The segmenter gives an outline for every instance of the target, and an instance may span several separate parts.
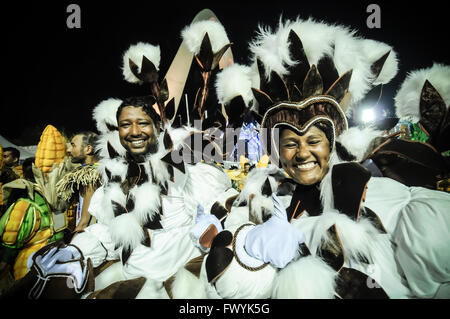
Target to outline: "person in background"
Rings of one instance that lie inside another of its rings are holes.
[[[73,171],[67,173],[57,185],[57,191],[59,196],[64,200],[72,204],[76,204],[75,218],[69,218],[69,229],[75,232],[81,231],[91,223],[95,222],[88,210],[91,198],[94,192],[100,185],[100,176],[97,171],[97,167],[98,157],[95,151],[95,147],[98,136],[96,133],[88,131],[81,131],[74,135],[66,152],[70,158],[72,163],[81,165]]]

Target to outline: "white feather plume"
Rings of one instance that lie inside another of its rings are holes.
[[[252,82],[253,77],[252,73],[253,71],[249,66],[241,65],[236,63],[224,69],[218,73],[215,85],[217,94],[218,100],[220,104],[226,104],[230,101],[235,97],[241,95],[247,107],[253,99],[253,94],[251,88],[256,87],[257,83]]]
[[[116,116],[117,109],[118,109],[122,102],[122,100],[114,98],[110,98],[101,102],[94,108],[93,113],[93,119],[95,120],[97,129],[100,133],[105,133],[110,132],[106,124],[116,127],[118,126]]]
[[[385,62],[379,75],[372,84],[376,85],[381,84],[386,84],[392,80],[396,76],[398,72],[398,59],[397,54],[390,45],[382,42],[369,39],[363,39],[361,44],[365,55],[372,64],[389,51],[390,52]]]
[[[302,42],[306,56],[310,65],[316,65],[323,56],[332,56],[334,63],[339,75],[343,75],[347,71],[352,70],[352,76],[349,86],[349,90],[351,94],[351,106],[361,100],[370,89],[373,81],[373,74],[371,70],[371,64],[383,55],[390,47],[384,43],[369,41],[357,36],[355,31],[341,25],[333,25],[312,19],[304,20],[298,18],[294,20],[288,20],[284,23],[280,21],[276,31],[260,26],[257,36],[250,44],[250,50],[253,55],[253,60],[260,59],[266,67],[266,76],[269,80],[270,71],[274,71],[282,76],[287,76],[289,67],[299,62],[290,58],[288,37],[290,30],[294,30]],[[387,65],[380,75],[378,82],[384,82],[389,80],[397,73],[397,63],[395,53],[388,58]],[[371,50],[375,44],[380,45],[377,50]]]
[[[114,243],[122,245],[125,249],[125,247],[133,249],[139,245],[144,238],[144,235],[142,227],[135,216],[133,214],[125,213],[115,218],[111,221],[109,225],[110,229],[111,237]]]
[[[124,53],[123,58],[123,63],[122,67],[123,75],[125,80],[131,83],[139,83],[140,81],[132,72],[129,65],[129,60],[132,60],[138,67],[138,72],[142,71],[141,70],[142,64],[142,60],[143,56],[144,56],[153,63],[157,70],[159,70],[160,58],[160,49],[159,45],[155,46],[148,43],[140,42],[134,45],[133,45]]]
[[[337,272],[329,266],[320,258],[312,256],[303,257],[296,261],[290,263],[278,273],[277,279],[274,283],[272,298],[281,299],[333,299],[335,291]]]
[[[200,51],[201,44],[206,33],[207,33],[210,40],[213,53],[215,53],[221,49],[221,48],[230,43],[223,25],[216,21],[207,20],[205,21],[201,21],[195,22],[185,27],[181,32],[181,36],[189,51],[195,55],[197,55]]]
[[[109,158],[109,155],[107,145],[109,141],[111,145],[117,152],[120,156],[124,156],[126,154],[126,150],[122,145],[120,142],[118,131],[112,131],[110,132],[104,133],[99,136],[96,144],[95,148],[99,153],[100,158]]]
[[[426,79],[428,80],[439,93],[445,102],[447,108],[450,104],[450,66],[437,63],[433,63],[432,67],[428,68],[420,69],[409,72],[404,82],[403,82],[394,99],[395,101],[396,115],[400,120],[415,123],[420,120],[420,100],[421,92]]]
[[[343,132],[339,137],[338,135],[337,141],[341,143],[350,153],[356,157],[356,162],[361,162],[364,158],[372,141],[377,137],[381,136],[382,131],[376,129],[371,127],[359,128],[361,127],[352,127],[347,130]]]
[[[160,197],[160,189],[158,185],[148,182],[141,185],[133,187],[130,191],[130,193],[133,197],[135,199],[134,208],[130,213],[136,216],[139,223],[143,224],[152,219],[155,215],[159,213],[159,207],[161,206]]]
[[[321,244],[322,240],[329,241],[327,230],[336,223],[338,235],[342,244],[344,251],[346,257],[355,260],[359,260],[360,257],[365,257],[369,262],[373,262],[373,256],[372,252],[375,251],[378,244],[376,241],[380,233],[367,218],[361,218],[356,222],[352,220],[346,215],[342,214],[335,210],[331,210],[325,212],[317,218],[313,236],[309,247],[311,251],[316,251]]]

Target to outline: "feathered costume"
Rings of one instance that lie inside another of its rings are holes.
[[[315,123],[326,120],[332,128],[329,138],[331,149],[328,172],[318,185],[306,186],[296,184],[274,165],[252,171],[243,190],[236,199],[225,206],[229,212],[224,223],[225,229],[215,237],[202,266],[201,279],[209,297],[216,298],[418,298],[448,297],[449,266],[450,256],[445,244],[450,238],[450,219],[447,213],[450,202],[449,194],[420,187],[409,187],[386,177],[372,177],[369,170],[357,163],[353,154],[365,154],[371,140],[362,138],[362,144],[350,139],[347,119],[363,99],[393,78],[397,71],[396,53],[386,44],[356,37],[354,32],[342,26],[333,26],[320,22],[298,19],[280,24],[276,33],[261,27],[259,37],[249,45],[255,57],[253,68],[259,74],[260,86],[251,88],[262,118],[261,128],[268,128],[266,147],[274,162],[278,161],[277,141],[272,133],[274,128],[284,125],[297,132],[304,132]],[[268,220],[274,209],[270,196],[275,191],[287,208],[288,220],[306,234],[306,241],[300,255],[284,268],[279,270],[249,255],[244,248],[246,234],[255,226]],[[228,101],[244,100],[240,91],[229,95]],[[368,130],[371,138],[378,136],[373,130]],[[198,280],[197,289],[204,289]],[[248,75],[243,72],[241,77],[249,79]]]

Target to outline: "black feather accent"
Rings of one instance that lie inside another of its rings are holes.
[[[226,230],[224,230],[216,235],[211,244],[211,249],[219,247],[225,247],[231,244],[233,239],[233,235],[230,231]]]
[[[122,263],[124,266],[127,262],[129,258],[130,257],[133,250],[131,248],[127,247],[123,247],[122,250],[122,256],[121,261],[122,259]]]
[[[352,70],[350,70],[345,73],[337,80],[335,82],[327,91],[327,92],[324,94],[333,96],[337,101],[341,101],[344,97],[345,94],[348,90],[352,74]]]
[[[149,235],[150,230],[144,227],[143,228],[144,238],[141,243],[143,245],[147,247],[151,247],[151,240],[150,233]]]
[[[199,54],[196,57],[197,61],[202,69],[204,70],[202,71],[210,71],[212,66],[213,60],[213,53],[211,44],[208,33],[205,33],[205,35],[202,41]]]
[[[119,157],[119,154],[114,148],[108,140],[107,147],[108,153],[110,158],[113,159]]]
[[[388,57],[391,51],[390,49],[387,53],[386,53],[371,65],[371,70],[374,76],[374,80],[376,80],[380,74],[382,70],[386,60]]]
[[[338,236],[336,226],[334,223],[327,231],[328,237],[332,240],[328,241],[323,241],[320,247],[319,254],[329,266],[338,271],[343,267],[344,261],[344,256],[343,249]]]
[[[216,247],[211,249],[208,255],[205,263],[205,267],[207,275],[208,282],[211,282],[217,279],[226,269],[232,261],[234,256],[233,252],[229,249],[225,247]]]
[[[158,215],[153,216],[153,218],[148,220],[147,221],[143,226],[144,227],[150,229],[161,229],[163,228],[160,222],[161,218],[161,214],[156,214]]]
[[[166,118],[170,120],[174,117],[175,113],[175,101],[173,97],[166,105],[165,108],[165,114]]]
[[[213,60],[211,68],[212,70],[216,69],[219,64],[220,60],[224,54],[232,44],[233,43],[228,43],[230,44],[227,44],[214,54]]]
[[[339,74],[334,64],[332,57],[328,55],[326,55],[320,59],[317,65],[318,72],[319,72],[322,78],[324,90],[330,88],[333,83],[339,78]]]
[[[211,208],[211,214],[217,217],[219,220],[226,216],[228,214],[228,210],[224,207],[218,202],[215,202]]]
[[[141,75],[141,79],[145,82],[150,83],[154,83],[158,81],[158,73],[156,68],[154,64],[149,59],[144,56],[142,58]]]
[[[135,207],[135,197],[131,194],[130,193],[127,199],[126,206],[126,210],[129,212],[133,211]]]
[[[347,150],[340,142],[336,141],[335,143],[336,149],[337,155],[338,153],[339,158],[345,161],[352,161],[356,160],[356,157]]]
[[[252,87],[252,91],[255,98],[258,103],[258,112],[260,115],[262,121],[262,116],[273,103],[272,99],[264,92],[260,90],[253,88]]]
[[[168,150],[172,149],[173,145],[174,145],[172,140],[167,130],[164,133],[163,140],[164,146],[166,150]]]
[[[295,84],[297,87],[302,84],[310,68],[309,62],[306,56],[302,42],[296,33],[291,29],[288,38],[289,44],[289,48],[291,59],[298,62],[288,68],[289,74],[287,81],[292,93],[292,88]]]
[[[105,167],[105,173],[107,176],[109,182],[111,179],[112,174],[111,173],[107,167]]]
[[[262,195],[267,196],[271,196],[272,194],[272,190],[270,182],[268,177],[267,177],[261,189]]]
[[[243,115],[245,114],[246,106],[243,97],[240,95],[235,97],[225,105],[225,110],[228,117],[228,121],[230,126],[236,128],[238,128],[242,126],[243,120]]]
[[[444,101],[437,90],[436,90],[427,79],[424,84],[421,92],[420,103],[420,113],[421,117],[420,121],[419,121],[429,134],[433,137],[437,134],[446,114],[446,106]]]
[[[370,277],[359,271],[355,269],[343,267],[340,271],[338,276],[337,283],[336,291],[339,296],[344,299],[389,299],[389,298],[385,291]]]
[[[182,172],[184,175],[185,171],[185,168],[183,160],[181,163],[175,163],[172,159],[171,153],[169,153],[165,155],[161,160],[167,164],[176,168]]]
[[[111,201],[112,205],[115,218],[116,217],[117,217],[128,212],[127,209],[118,203],[112,200]]]
[[[108,130],[110,131],[114,131],[118,130],[118,127],[109,123],[105,123]]]
[[[317,95],[319,95],[323,93],[323,84],[321,76],[318,71],[315,65],[313,65],[308,72],[304,80],[303,85],[303,91],[302,89],[303,96],[307,97]]]

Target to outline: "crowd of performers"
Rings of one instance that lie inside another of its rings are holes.
[[[6,179],[7,166],[2,164],[2,216],[0,220],[3,298],[62,298],[103,299],[126,298],[325,298],[450,298],[450,196],[449,191],[450,143],[450,66],[435,63],[429,68],[410,71],[392,101],[399,124],[384,130],[355,121],[365,106],[377,107],[384,86],[399,72],[396,49],[382,42],[358,37],[352,28],[311,19],[281,20],[277,26],[260,26],[255,37],[247,43],[251,53],[251,65],[233,64],[232,47],[224,27],[208,9],[203,11],[181,31],[183,41],[172,65],[178,65],[164,74],[159,68],[160,46],[139,42],[124,52],[122,69],[124,80],[148,87],[148,96],[107,98],[92,110],[98,134],[79,133],[68,141],[50,124],[42,134],[34,161],[27,165],[32,178]],[[237,129],[254,126],[263,147],[256,159],[249,159],[248,148],[235,150]],[[225,165],[234,159],[237,171]]]

